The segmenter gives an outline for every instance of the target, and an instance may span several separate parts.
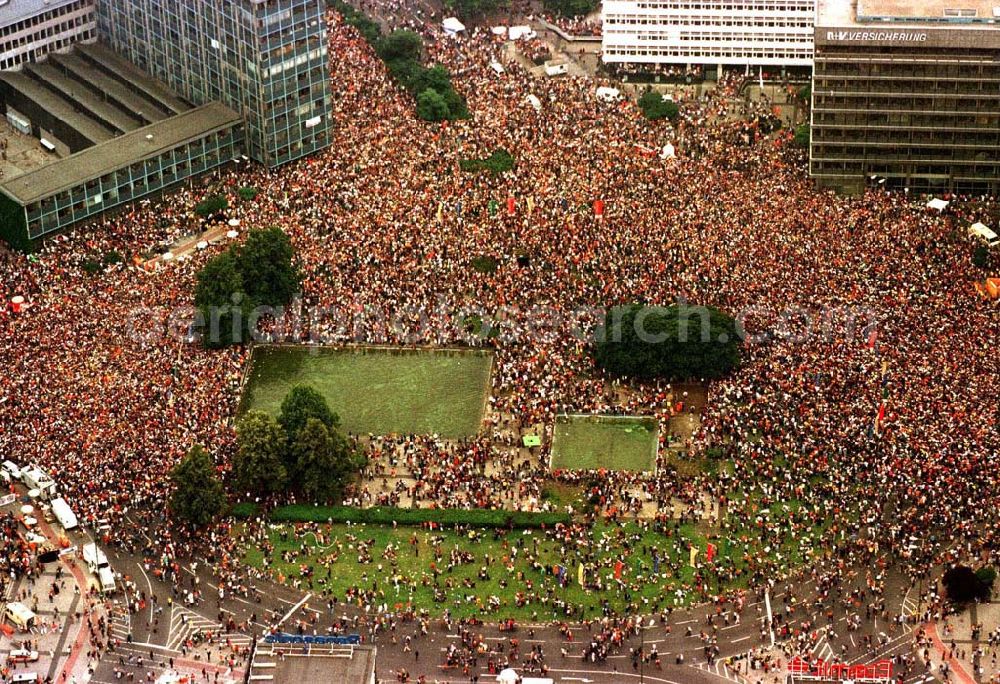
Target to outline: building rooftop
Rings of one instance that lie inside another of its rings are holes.
[[[1000,0],[816,0],[816,27],[874,26],[906,28],[960,28],[965,29],[1000,28]]]
[[[52,162],[1,183],[0,188],[9,195],[25,205],[111,172],[116,169],[159,154],[169,149],[203,136],[207,133],[242,122],[239,114],[220,103],[214,102],[143,127]]]
[[[329,684],[333,682],[340,684],[368,684],[374,681],[376,649],[370,646],[336,646],[316,645],[306,648],[300,645],[284,645],[259,643],[253,657],[248,675],[250,682],[265,684]]]
[[[1000,0],[858,0],[858,20],[882,20],[919,21],[927,20],[940,21],[981,21],[1000,20]]]

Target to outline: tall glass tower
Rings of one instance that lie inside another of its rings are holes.
[[[324,0],[101,0],[98,4],[99,36],[115,50],[198,105],[219,100],[241,114],[245,123],[246,151],[252,158],[272,168],[326,147],[329,143],[329,118],[330,100]]]

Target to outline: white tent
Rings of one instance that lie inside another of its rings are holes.
[[[933,198],[925,205],[929,208],[934,209],[938,211],[942,211],[950,204],[948,201],[938,198]]]
[[[498,75],[504,74],[505,70],[503,66],[500,62],[496,61],[491,61],[490,68]]]
[[[537,34],[527,25],[523,25],[519,26],[513,26],[508,29],[508,36],[510,40],[517,40],[521,38],[527,39],[531,39],[535,38]]]
[[[492,34],[498,36],[506,36],[507,32],[507,26],[495,26],[491,28]]]
[[[448,17],[442,21],[442,27],[447,34],[455,35],[465,30],[465,25],[460,22],[456,17]]]
[[[497,675],[497,682],[500,684],[517,684],[519,679],[517,674],[512,668],[506,668]]]
[[[533,94],[528,94],[526,97],[526,101],[537,111],[541,111],[542,104],[539,98]]]
[[[668,142],[663,148],[661,155],[660,154],[661,159],[668,159],[676,157],[675,149],[673,145]]]
[[[601,86],[596,89],[596,95],[598,99],[608,102],[614,102],[620,100],[621,96],[620,90],[616,88]]]

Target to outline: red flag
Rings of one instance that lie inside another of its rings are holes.
[[[508,214],[512,216],[515,214],[515,210],[516,204],[514,197],[508,197],[507,204]]]
[[[715,545],[708,542],[706,552],[706,559],[708,562],[712,562],[716,554],[717,549]]]
[[[876,346],[877,338],[878,333],[876,328],[873,327],[870,334],[868,339],[867,348],[872,349]]]
[[[596,216],[602,217],[604,212],[604,201],[600,199],[594,201],[594,211]]]
[[[621,560],[617,560],[615,564],[614,571],[614,575],[615,579],[621,579],[623,568],[624,570],[624,564]]]

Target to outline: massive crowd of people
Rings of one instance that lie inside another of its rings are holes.
[[[597,372],[577,328],[592,329],[600,307],[633,301],[714,305],[742,317],[748,332],[742,365],[731,377],[711,385],[700,429],[687,446],[692,456],[721,454],[735,464],[732,476],[683,478],[665,464],[652,474],[609,474],[597,487],[604,508],[632,509],[636,494],[665,508],[675,500],[728,499],[728,512],[778,537],[813,524],[762,520],[755,508],[762,500],[799,502],[806,511],[823,511],[812,571],[817,580],[834,583],[854,565],[891,553],[916,579],[942,560],[989,560],[1000,538],[997,398],[1000,394],[1000,356],[996,352],[997,308],[975,294],[976,271],[953,215],[932,214],[903,195],[875,192],[851,199],[816,190],[784,133],[764,135],[757,122],[771,113],[767,104],[734,103],[738,76],[684,103],[678,124],[645,121],[634,102],[606,103],[595,98],[596,81],[573,77],[538,80],[513,63],[499,77],[489,65],[502,57],[502,41],[483,28],[443,40],[430,18],[396,19],[428,36],[429,58],[448,66],[473,115],[469,119],[432,125],[415,118],[413,101],[393,83],[368,43],[331,12],[332,144],[326,152],[277,170],[225,170],[157,202],[145,201],[51,239],[31,258],[0,251],[0,300],[27,296],[26,312],[0,312],[0,456],[48,468],[85,525],[101,530],[107,541],[150,551],[168,573],[196,542],[176,536],[165,523],[166,472],[195,442],[207,446],[224,470],[234,445],[233,418],[249,353],[245,346],[211,351],[165,330],[171,314],[191,304],[196,270],[219,245],[149,272],[124,261],[91,276],[85,266],[114,251],[126,256],[155,254],[200,227],[192,206],[209,193],[226,192],[242,228],[278,225],[290,235],[305,274],[303,305],[344,312],[351,326],[325,319],[308,321],[301,338],[349,343],[491,346],[497,354],[488,414],[481,436],[459,445],[414,435],[365,440],[371,457],[367,479],[347,495],[360,504],[394,503],[403,490],[414,501],[456,507],[522,507],[539,501],[555,417],[562,412],[631,412],[671,419],[677,398],[665,383],[615,388]],[[513,154],[517,168],[500,176],[460,172],[458,160],[485,157],[501,147]],[[788,568],[772,557],[746,558],[752,584],[765,583]],[[495,322],[499,332],[491,339],[470,336],[462,322],[471,311]],[[528,430],[543,435],[543,447],[527,454],[516,446]],[[0,556],[0,569],[19,573],[19,551]],[[412,479],[412,484],[379,486],[389,473]],[[235,199],[243,185],[261,190],[252,202]],[[496,259],[496,270],[473,269],[477,256]],[[670,143],[677,159],[647,153]],[[138,537],[148,527],[153,543]]]

